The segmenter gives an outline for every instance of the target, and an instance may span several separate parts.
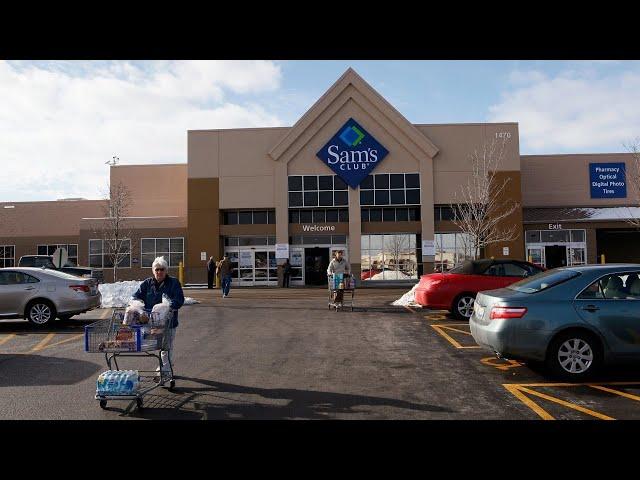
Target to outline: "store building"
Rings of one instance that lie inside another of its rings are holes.
[[[343,250],[362,286],[416,281],[420,274],[456,264],[467,257],[459,230],[453,223],[451,205],[457,203],[459,191],[472,175],[469,154],[494,139],[509,139],[497,178],[509,180],[503,197],[520,205],[503,225],[517,227],[518,238],[486,248],[484,257],[529,259],[548,267],[564,264],[595,263],[603,252],[607,261],[640,261],[637,238],[622,216],[637,214],[630,204],[622,176],[602,181],[597,175],[614,175],[611,165],[630,164],[630,154],[520,156],[518,123],[436,124],[412,124],[350,68],[292,127],[203,130],[188,131],[187,164],[157,165],[119,165],[110,167],[110,184],[124,183],[132,195],[127,221],[131,254],[121,262],[118,279],[141,279],[151,275],[151,261],[158,255],[166,256],[174,275],[179,262],[184,260],[187,283],[206,284],[206,260],[228,253],[237,268],[235,286],[277,286],[279,281],[279,266],[287,256],[293,266],[292,285],[326,285],[326,268],[335,249]],[[0,203],[0,261],[7,266],[15,264],[21,255],[41,253],[65,244],[80,264],[105,268],[105,279],[110,282],[111,275],[103,241],[96,233],[104,219],[106,201],[71,200],[52,202]],[[592,187],[592,174],[598,186],[611,181],[611,186]]]

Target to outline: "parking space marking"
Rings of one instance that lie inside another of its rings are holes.
[[[405,309],[414,314],[418,313],[410,307],[406,305],[402,307],[406,308]]]
[[[84,338],[84,334],[77,334],[63,340],[54,343],[48,344],[42,347],[37,351],[39,351],[66,343]]]
[[[108,318],[109,315],[111,310],[112,309],[108,308],[103,310],[105,311],[101,313],[100,319],[104,319]]]
[[[513,360],[506,360],[500,359],[494,356],[495,357],[487,357],[479,360],[484,364],[495,368],[501,370],[507,370],[523,366],[523,364],[517,361]],[[495,363],[497,362],[504,362],[502,363]]]
[[[462,333],[466,335],[471,335],[471,333],[469,332],[454,328],[452,327],[463,325],[469,325],[467,324],[448,324],[444,325],[430,325],[431,327],[448,341],[456,348],[461,349],[472,349],[481,348],[479,345],[467,346],[462,345],[444,331],[446,329],[457,332]]]
[[[424,315],[424,318],[431,321],[446,321],[451,319],[446,316],[446,314],[442,314],[432,313],[434,314],[430,314]]]
[[[639,386],[640,382],[608,382],[603,384],[585,383],[541,383],[519,384],[503,384],[503,387],[524,404],[545,420],[556,420],[553,416],[525,394],[538,397],[602,420],[614,420],[616,419],[604,414],[532,389],[531,387],[568,387],[585,386],[616,395],[636,401],[640,401],[640,397],[618,390],[606,387],[603,385],[633,386],[631,385]]]
[[[590,387],[599,390],[603,391],[617,395],[637,401],[640,401],[640,397],[635,395],[629,394],[629,393],[601,386],[602,385],[590,385]]]
[[[7,342],[11,339],[17,335],[14,333],[10,334],[9,334],[5,337],[1,339],[0,340],[0,345],[2,345]]]
[[[50,333],[34,347],[28,352],[30,353],[35,352],[41,350],[52,340],[55,335],[55,333]]]

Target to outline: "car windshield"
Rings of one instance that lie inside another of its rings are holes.
[[[505,287],[522,293],[535,293],[550,288],[580,275],[579,272],[572,270],[554,270],[556,269],[540,273]]]

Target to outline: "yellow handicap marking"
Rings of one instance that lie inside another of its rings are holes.
[[[507,370],[523,366],[523,364],[519,362],[514,360],[500,359],[496,357],[487,357],[479,360],[484,364],[495,368],[501,370]]]
[[[0,339],[0,345],[2,345],[10,340],[16,336],[16,334],[14,333],[10,334],[9,334],[5,337]]]
[[[616,385],[623,386],[640,385],[640,382],[609,382],[604,384],[582,383],[542,383],[520,384],[503,384],[503,387],[517,398],[524,404],[545,420],[554,420],[556,419],[528,396],[535,396],[580,412],[601,420],[614,420],[616,419],[604,414],[558,398],[532,389],[532,387],[565,387],[586,386],[636,401],[640,401],[640,397],[632,394],[603,386],[606,385]]]
[[[479,345],[467,346],[462,345],[444,331],[447,330],[452,331],[460,333],[471,336],[470,332],[454,328],[456,326],[469,326],[465,323],[455,323],[457,324],[435,325],[429,325],[437,332],[453,345],[455,347],[459,349],[468,349],[481,348]]]
[[[60,341],[54,343],[50,343],[56,334],[54,333],[49,333],[45,338],[28,352],[31,353],[39,351],[66,343],[73,341],[78,340],[84,337],[84,334],[79,334],[73,335]]]

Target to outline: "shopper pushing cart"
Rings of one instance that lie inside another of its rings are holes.
[[[175,385],[172,362],[173,358],[173,343],[178,322],[177,310],[184,304],[184,298],[180,282],[167,274],[168,266],[164,257],[157,257],[152,265],[153,276],[143,282],[134,294],[130,303],[131,310],[115,309],[111,319],[100,321],[85,327],[85,351],[93,353],[104,353],[109,370],[100,375],[97,382],[96,399],[100,400],[100,406],[105,409],[108,400],[116,400],[135,399],[138,407],[142,408],[142,397],[157,387],[168,385],[171,390]],[[121,357],[152,357],[158,360],[158,368],[154,371],[120,370],[117,359]]]
[[[329,265],[327,271],[329,282],[330,300],[333,305],[329,306],[334,306],[338,309],[343,307],[344,297],[345,290],[351,290],[349,285],[343,285],[343,288],[337,288],[334,284],[336,276],[349,277],[351,273],[351,268],[349,263],[343,256],[343,250],[337,250],[334,252],[334,256]]]

